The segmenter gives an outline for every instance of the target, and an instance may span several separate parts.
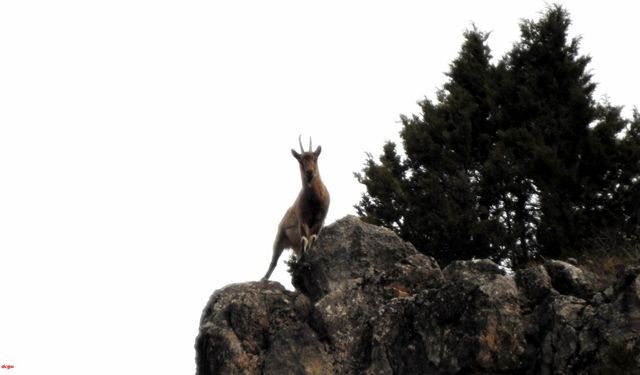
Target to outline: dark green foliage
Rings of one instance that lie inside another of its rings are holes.
[[[596,103],[592,97],[595,86],[587,69],[590,58],[579,54],[579,39],[568,39],[570,20],[566,11],[559,6],[553,6],[537,21],[524,21],[521,26],[521,40],[496,64],[492,64],[486,34],[475,29],[468,31],[458,57],[450,64],[449,79],[434,102],[427,99],[420,103],[422,114],[410,117],[402,116],[403,129],[401,133],[406,157],[400,158],[393,143],[386,144],[379,162],[375,162],[370,154],[362,173],[355,175],[368,190],[356,208],[363,220],[389,227],[422,251],[445,263],[457,259],[488,256],[498,260],[508,259],[513,266],[519,266],[538,256],[560,257],[579,254],[590,237],[602,231],[630,238],[637,234],[640,210],[640,117],[636,111],[632,122],[622,118],[619,108],[606,103]]]

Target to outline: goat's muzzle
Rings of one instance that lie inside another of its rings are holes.
[[[312,181],[315,176],[315,172],[310,170],[308,171],[306,171],[305,174],[306,182],[309,183]]]

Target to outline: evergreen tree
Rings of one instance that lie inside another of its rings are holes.
[[[526,180],[528,192],[539,191],[531,200],[537,202],[538,213],[526,212],[525,216],[538,216],[536,237],[544,255],[558,256],[575,236],[573,232],[577,230],[575,220],[576,205],[580,192],[576,169],[580,160],[580,143],[587,133],[594,116],[592,94],[595,87],[585,69],[589,61],[588,57],[578,56],[579,39],[566,40],[570,22],[565,11],[557,6],[550,9],[538,22],[528,21],[521,24],[521,40],[514,48],[504,63],[506,75],[501,123],[510,139],[506,139],[510,149],[519,150],[517,163],[521,167],[523,175],[530,176]],[[524,133],[528,136],[526,141],[522,141]]]
[[[366,177],[356,173],[356,178],[367,187],[368,195],[364,195],[357,209],[358,213],[365,221],[390,228],[403,235],[400,230],[404,227],[404,212],[408,210],[404,184],[405,167],[396,153],[394,143],[389,142],[384,146],[382,155],[380,159],[380,164],[376,164],[369,153],[365,168]]]
[[[633,118],[625,129],[625,135],[619,142],[620,146],[617,155],[618,168],[615,173],[607,176],[608,186],[608,190],[605,196],[610,197],[614,204],[611,204],[613,213],[620,220],[617,224],[621,227],[620,236],[624,238],[626,242],[635,244],[636,248],[640,242],[640,114],[636,108],[633,113]]]
[[[493,109],[492,89],[494,69],[490,63],[490,51],[486,44],[487,35],[474,29],[465,34],[465,41],[457,58],[452,64],[448,75],[450,79],[438,95],[439,104],[435,104],[428,100],[421,101],[422,117],[402,117],[404,128],[401,134],[407,156],[403,163],[395,152],[395,144],[386,144],[380,164],[375,164],[370,156],[362,174],[356,176],[368,189],[356,209],[363,219],[369,222],[386,225],[417,246],[420,250],[433,255],[445,262],[455,259],[477,256],[488,256],[495,253],[495,243],[499,241],[501,231],[496,218],[487,216],[487,208],[477,204],[480,187],[480,159],[486,156],[495,136],[495,128],[490,116]]]
[[[521,39],[497,65],[492,65],[486,34],[474,29],[467,32],[459,55],[451,64],[447,82],[439,92],[435,103],[427,99],[420,103],[422,116],[401,117],[403,125],[401,135],[406,155],[404,160],[398,156],[394,143],[387,144],[378,165],[370,155],[358,180],[368,188],[356,209],[364,220],[390,227],[420,250],[447,264],[450,260],[489,256],[497,260],[508,259],[515,268],[540,255],[554,257],[573,255],[582,250],[589,237],[605,230],[627,238],[637,237],[640,212],[640,117],[636,111],[632,122],[624,120],[618,108],[607,103],[597,104],[592,97],[595,87],[586,68],[591,58],[579,55],[579,38],[568,38],[569,16],[561,6],[551,6],[538,21],[524,21],[521,26]]]

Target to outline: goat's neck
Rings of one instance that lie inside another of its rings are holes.
[[[317,196],[321,195],[321,192],[324,186],[320,177],[319,172],[312,180],[310,183],[306,183],[303,178],[301,194],[307,196]]]

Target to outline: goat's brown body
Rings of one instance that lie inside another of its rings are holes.
[[[284,249],[291,248],[299,259],[304,256],[304,251],[310,248],[323,225],[329,208],[330,198],[328,191],[322,181],[317,168],[317,157],[321,151],[319,147],[315,155],[311,151],[298,156],[294,153],[300,164],[302,183],[302,188],[295,202],[286,212],[280,222],[273,246],[272,260],[268,270],[262,280],[268,280],[275,267],[280,256]],[[312,162],[305,160],[313,157]],[[309,174],[311,170],[311,178],[309,182]]]
[[[278,227],[278,232],[274,246],[282,249],[291,248],[299,258],[302,256],[301,242],[303,237],[309,238],[313,235],[317,235],[324,222],[329,204],[329,196],[326,189],[323,185],[322,188],[318,193],[310,191],[301,191],[295,203],[287,210]],[[302,205],[298,202],[306,202]]]

